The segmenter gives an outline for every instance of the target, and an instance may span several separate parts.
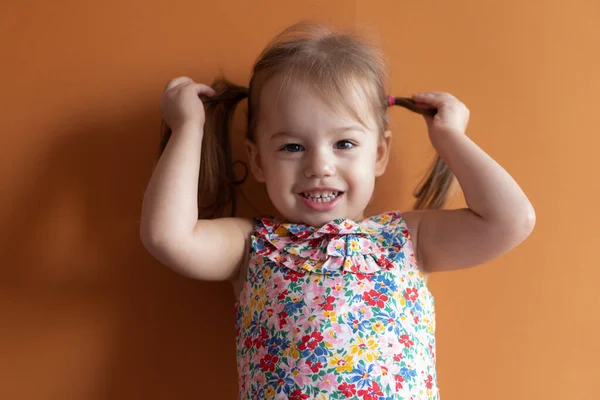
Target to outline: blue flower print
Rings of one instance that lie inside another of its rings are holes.
[[[361,360],[353,369],[349,376],[350,377],[349,382],[356,384],[358,388],[362,388],[366,387],[371,386],[372,382],[372,376],[375,366],[374,364],[369,364],[369,367],[365,366],[365,362]]]

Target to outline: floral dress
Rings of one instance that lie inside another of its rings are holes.
[[[240,399],[438,399],[435,359],[435,319],[433,298],[416,263],[407,225],[399,212],[387,212],[368,218],[361,222],[340,218],[318,228],[302,224],[285,223],[273,217],[256,218],[245,280],[236,307],[236,344]]]

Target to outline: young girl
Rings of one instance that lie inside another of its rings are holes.
[[[236,293],[236,336],[240,399],[348,399],[436,399],[439,395],[435,370],[434,303],[425,281],[427,273],[467,268],[492,260],[519,244],[531,233],[536,219],[531,203],[509,174],[465,135],[470,112],[458,99],[444,92],[414,93],[411,98],[389,97],[385,63],[379,51],[359,37],[313,24],[298,24],[279,34],[258,57],[248,89],[219,79],[210,87],[183,76],[169,81],[160,104],[167,127],[160,156],[145,194],[142,213],[141,238],[148,251],[164,264],[189,277],[207,280],[231,280]],[[387,128],[387,108],[393,105],[403,106],[424,115],[432,144],[440,157],[419,192],[415,211],[382,213],[368,217],[363,214],[373,194],[375,181],[387,168],[392,134]],[[265,185],[270,199],[281,217],[235,218],[214,218],[235,200],[235,181],[229,146],[229,130],[236,103],[248,97],[247,151],[254,178]],[[441,211],[452,176],[451,169],[465,193],[468,208]]]

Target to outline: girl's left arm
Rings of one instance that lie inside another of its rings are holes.
[[[529,236],[535,225],[535,212],[528,198],[513,178],[501,166],[465,135],[469,117],[469,109],[451,94],[440,92],[415,93],[412,98],[423,108],[438,108],[435,116],[425,116],[431,141],[436,150],[455,175],[464,193],[468,208],[452,210],[423,210],[407,212],[403,214],[411,233],[419,265],[426,272],[455,270],[478,265],[494,259],[515,247]]]

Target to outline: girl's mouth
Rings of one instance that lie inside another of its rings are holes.
[[[328,211],[334,208],[336,204],[339,200],[344,194],[344,192],[338,191],[312,191],[310,192],[302,192],[298,194],[304,205],[311,209],[318,211]]]
[[[321,203],[325,203],[330,202],[339,197],[344,192],[334,191],[330,191],[328,192],[302,192],[301,195],[305,198],[312,201]]]

